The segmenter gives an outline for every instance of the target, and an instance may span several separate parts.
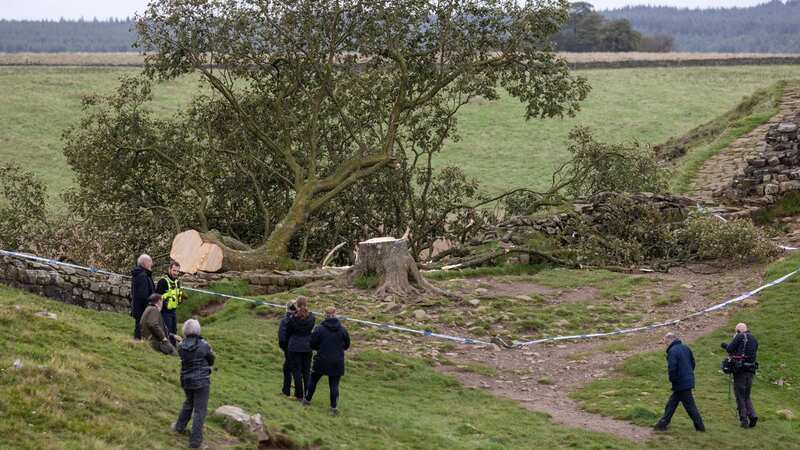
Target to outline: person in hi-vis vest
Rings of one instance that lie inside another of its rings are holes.
[[[177,334],[177,321],[176,312],[178,305],[185,299],[185,293],[182,291],[179,278],[180,274],[180,266],[177,262],[172,261],[169,268],[167,276],[160,279],[156,287],[156,293],[162,294],[163,304],[161,312],[164,322],[170,334]]]

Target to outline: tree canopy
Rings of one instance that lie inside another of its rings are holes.
[[[240,268],[265,265],[290,255],[290,241],[322,208],[360,182],[385,169],[402,170],[402,161],[415,150],[432,154],[440,151],[447,140],[456,138],[456,113],[475,97],[496,99],[502,89],[525,105],[525,119],[573,114],[589,89],[585,80],[570,74],[566,62],[549,51],[548,39],[566,18],[566,3],[557,1],[463,0],[444,2],[421,0],[161,0],[151,3],[144,15],[137,18],[138,45],[145,54],[144,78],[125,80],[115,96],[89,98],[83,122],[66,134],[68,159],[78,174],[80,189],[73,197],[128,210],[151,211],[168,218],[175,227],[194,227],[225,248],[226,258]],[[198,73],[210,94],[197,96],[189,107],[170,119],[157,119],[149,112],[149,79],[168,79]]]

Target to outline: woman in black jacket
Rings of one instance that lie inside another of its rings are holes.
[[[215,356],[211,347],[200,335],[200,325],[197,320],[191,319],[185,322],[183,326],[184,338],[179,346],[178,352],[181,358],[181,372],[180,379],[186,398],[178,418],[172,429],[178,433],[183,433],[190,419],[194,416],[189,443],[189,448],[200,448],[203,440],[203,426],[207,413],[207,409],[210,392],[210,380],[211,368],[214,364]]]
[[[304,401],[304,405],[309,405],[314,394],[316,386],[323,375],[327,375],[329,380],[331,415],[338,415],[337,405],[339,393],[339,382],[345,371],[344,356],[350,345],[350,338],[347,331],[336,316],[336,309],[330,306],[326,310],[325,321],[312,332],[310,344],[311,348],[317,351],[314,360],[310,383],[308,387]]]
[[[299,402],[304,398],[304,394],[309,384],[311,359],[312,354],[310,345],[311,333],[314,327],[315,321],[315,315],[308,310],[308,304],[307,299],[303,297],[299,297],[295,303],[296,311],[286,326],[287,348],[295,386],[295,397]]]

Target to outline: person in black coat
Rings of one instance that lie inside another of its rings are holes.
[[[306,389],[309,383],[311,358],[312,354],[310,344],[311,333],[315,324],[315,315],[308,310],[307,298],[300,297],[295,301],[296,311],[286,325],[286,336],[287,348],[295,386],[295,397],[297,401],[302,401]]]
[[[181,359],[181,368],[180,381],[186,397],[177,420],[173,425],[173,430],[178,433],[183,433],[190,420],[194,414],[189,442],[189,448],[200,448],[203,440],[203,426],[207,413],[207,409],[210,392],[210,379],[211,369],[215,361],[215,355],[211,347],[200,335],[200,325],[197,320],[191,319],[185,322],[183,326],[184,338],[179,346],[178,352]]]
[[[336,309],[330,306],[326,311],[325,320],[315,328],[311,336],[310,347],[317,352],[314,357],[313,366],[310,383],[304,399],[304,405],[309,405],[315,392],[316,387],[322,376],[327,375],[329,382],[331,415],[338,414],[337,406],[339,394],[339,382],[345,371],[345,352],[350,346],[350,338],[347,331],[336,316]]]
[[[665,407],[664,415],[655,426],[656,430],[665,431],[670,423],[678,403],[682,403],[685,409],[692,420],[696,431],[705,431],[703,421],[692,394],[694,387],[694,374],[695,362],[693,354],[690,348],[682,343],[680,339],[672,333],[668,333],[663,339],[664,344],[668,344],[667,351],[668,372],[673,392]]]
[[[749,332],[746,324],[740,323],[736,325],[734,339],[729,343],[722,343],[721,347],[736,360],[736,369],[733,374],[734,389],[741,427],[746,428],[755,427],[758,419],[751,400],[751,391],[753,379],[756,370],[758,342],[754,336]]]
[[[281,320],[278,331],[278,340],[279,346],[283,352],[284,356],[283,369],[283,383],[282,392],[286,397],[290,396],[292,371],[288,354],[288,341],[287,330],[288,324],[296,310],[295,302],[291,301],[287,305],[287,309],[285,317]]]
[[[137,260],[137,265],[132,269],[131,294],[131,310],[130,315],[135,319],[134,335],[134,339],[141,340],[141,335],[140,320],[149,303],[150,296],[155,293],[155,288],[151,273],[153,263],[151,257],[143,253]]]

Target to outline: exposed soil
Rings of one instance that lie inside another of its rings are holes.
[[[636,441],[648,440],[653,434],[651,429],[585,411],[569,397],[570,393],[595,379],[608,377],[616,366],[632,355],[661,349],[659,339],[667,330],[662,329],[647,333],[634,334],[616,338],[535,346],[520,350],[493,348],[481,351],[471,346],[460,346],[444,355],[456,365],[439,365],[440,371],[453,374],[468,386],[484,389],[496,395],[512,398],[531,410],[547,413],[558,423],[600,432],[607,432]],[[761,267],[748,267],[721,274],[700,275],[685,269],[677,269],[669,274],[660,276],[679,283],[689,291],[681,302],[649,311],[641,323],[650,323],[668,317],[677,317],[737,295],[760,284],[763,271]],[[726,323],[728,312],[722,312],[703,316],[681,324],[676,328],[681,337],[690,342],[700,336],[710,333]],[[493,377],[459,369],[457,365],[479,363],[497,369],[497,376]],[[669,392],[665,389],[665,402]]]
[[[222,300],[218,301],[212,301],[206,304],[196,312],[201,317],[207,317],[212,315],[221,310],[225,307],[226,301]]]

